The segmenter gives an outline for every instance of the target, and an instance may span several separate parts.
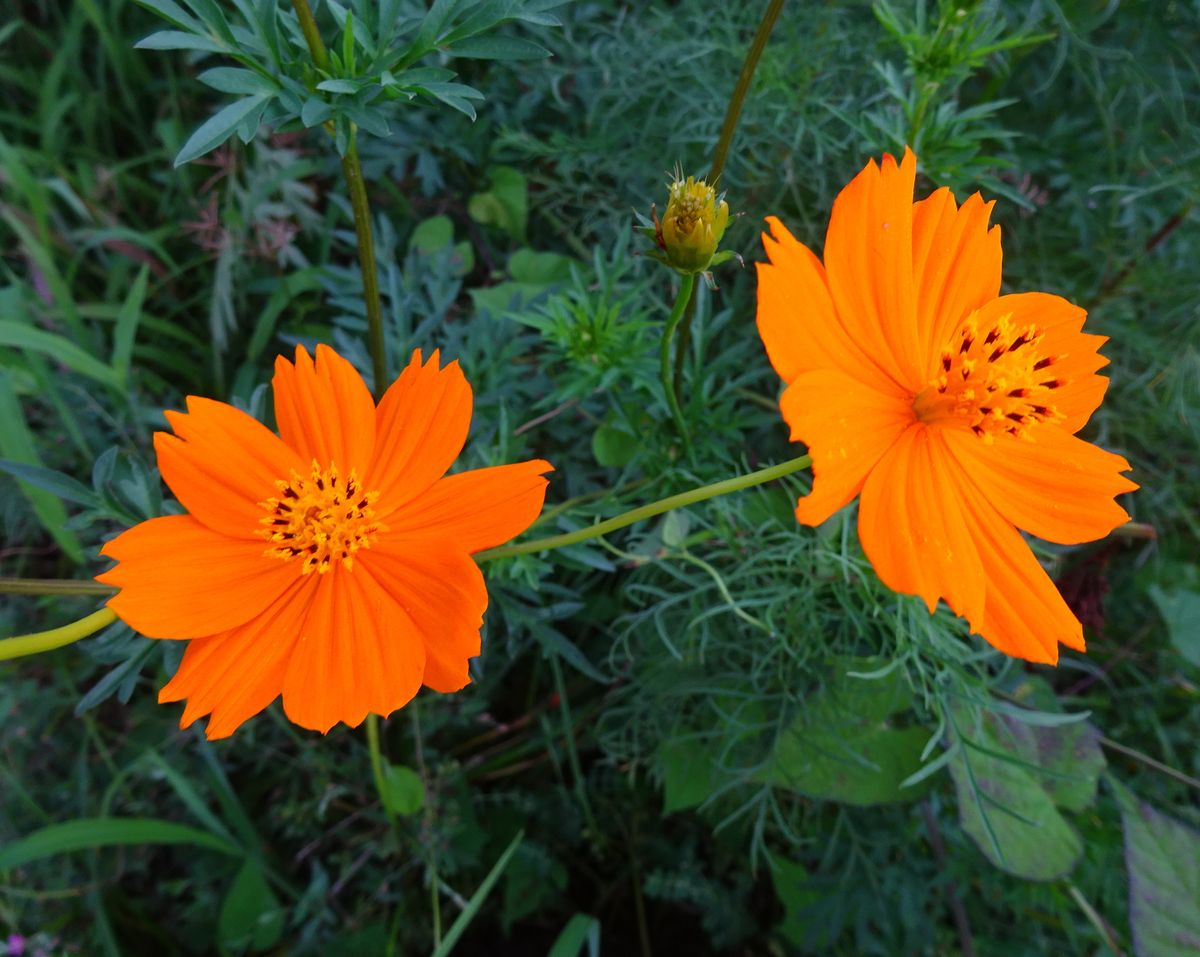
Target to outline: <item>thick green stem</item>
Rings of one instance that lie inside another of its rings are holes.
[[[671,312],[664,327],[660,349],[660,374],[665,398],[680,435],[686,445],[688,441],[688,433],[679,403],[675,383],[672,378],[671,369],[671,346],[677,326],[690,299],[695,283],[695,275],[690,273],[684,275]]]
[[[729,100],[707,180],[716,188],[719,179],[723,172],[736,128],[759,60],[782,10],[784,0],[770,0],[743,62],[739,76]],[[691,330],[697,308],[697,298],[693,290],[679,333],[679,342],[675,360],[674,387],[676,394],[681,390],[684,363],[690,342]]]
[[[812,459],[806,455],[789,461],[662,499],[576,531],[511,545],[501,546],[476,553],[475,558],[479,563],[507,557],[556,549],[604,536],[611,532],[649,518],[726,494],[769,482],[808,467]]]
[[[388,385],[385,341],[369,205],[355,140],[352,136],[347,153],[342,159],[342,166],[349,192],[354,216],[360,267],[368,325],[368,347],[372,358],[375,398],[380,399]]]
[[[357,149],[356,136],[352,131],[347,151],[341,162],[352,206],[368,327],[368,346],[372,359],[375,397],[379,399],[388,386],[385,341],[369,205]],[[307,0],[291,0],[313,61],[318,69],[328,73],[329,56],[314,19]]]
[[[366,720],[366,728],[371,769],[375,788],[389,822],[395,827],[397,822],[388,799],[388,792],[385,777],[385,765],[380,744],[379,717],[373,713],[368,713]]]
[[[64,626],[46,631],[0,640],[0,661],[8,660],[54,650],[88,637],[118,620],[116,614],[106,607],[81,619]]]

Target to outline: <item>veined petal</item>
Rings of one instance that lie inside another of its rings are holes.
[[[980,621],[985,604],[986,582],[976,542],[971,539],[958,492],[946,474],[948,457],[935,431],[917,423],[896,442],[872,472],[863,489],[859,509],[859,534],[864,550],[882,581],[895,591],[921,596],[932,614],[942,597],[957,614]]]
[[[326,733],[339,721],[356,728],[370,712],[384,717],[409,702],[419,689],[425,668],[425,647],[404,609],[382,588],[360,558],[352,571],[339,564],[320,577],[308,613],[290,658],[283,684],[283,707],[289,719],[300,726]]]
[[[317,345],[315,364],[303,346],[298,346],[294,365],[282,356],[277,357],[272,385],[277,423],[282,437],[303,458],[305,470],[314,459],[323,469],[335,464],[344,475],[354,468],[362,474],[372,460],[375,444],[375,406],[365,382],[352,364],[326,345]]]
[[[164,413],[175,433],[155,432],[154,443],[162,478],[183,506],[200,522],[222,535],[253,540],[265,514],[259,504],[276,493],[275,481],[285,477],[300,464],[297,455],[264,425],[231,405],[190,395],[187,399],[188,414],[170,411]]]
[[[300,634],[318,584],[317,576],[298,577],[259,615],[237,628],[189,642],[178,670],[171,680],[159,693],[159,703],[188,700],[179,727],[186,727],[205,715],[211,715],[205,732],[210,741],[229,736],[243,723],[266,708],[282,691],[289,660]]]
[[[141,522],[104,545],[101,554],[116,560],[119,565],[95,578],[122,590],[106,603],[126,623],[147,637],[181,639],[211,635],[242,625],[263,611],[298,577],[299,565],[265,558],[263,542],[234,539],[216,533],[190,516],[169,516]]]
[[[994,202],[984,202],[977,192],[958,207],[950,190],[943,187],[913,206],[913,240],[912,260],[919,345],[924,361],[924,374],[927,381],[935,376],[940,353],[957,327],[968,314],[1000,295],[1002,257],[999,226],[987,227]]]
[[[1113,499],[1116,495],[1136,489],[1138,485],[1118,474],[1131,468],[1126,460],[1051,426],[1037,429],[1031,441],[1002,436],[989,446],[972,434],[950,429],[942,430],[946,446],[978,490],[1006,521],[1040,538],[1062,544],[1074,544],[1102,538],[1130,517]]]
[[[455,692],[470,682],[468,660],[480,654],[480,630],[489,599],[482,575],[473,560],[457,548],[430,544],[419,551],[391,550],[374,550],[364,558],[364,563],[383,588],[401,605],[424,645],[425,659],[424,684],[439,692]]]
[[[389,518],[388,530],[379,537],[380,548],[392,547],[400,542],[431,538],[450,543],[470,553],[505,543],[528,528],[541,513],[548,481],[542,476],[553,467],[542,459],[469,471],[441,478]]]
[[[947,472],[957,486],[970,532],[978,547],[987,583],[987,593],[982,620],[970,619],[972,629],[1004,653],[1036,662],[1057,664],[1060,643],[1081,651],[1085,650],[1082,627],[1018,531],[978,492],[957,468]]]
[[[770,263],[758,263],[757,326],[770,360],[780,377],[789,384],[800,374],[820,369],[836,369],[880,391],[892,391],[892,381],[879,365],[873,352],[865,349],[842,323],[830,297],[824,267],[812,252],[797,240],[776,217],[766,217],[771,231],[761,236]]]
[[[422,364],[421,352],[417,350],[406,368],[385,394],[376,412],[377,432],[376,457],[366,478],[367,486],[381,492],[378,509],[381,519],[388,523],[390,514],[431,486],[444,475],[461,451],[467,437],[472,411],[472,391],[456,361],[439,370],[440,353],[435,351],[427,363]]]
[[[800,374],[785,391],[781,399],[781,413],[791,428],[791,440],[805,442],[813,459],[813,485],[811,493],[798,502],[796,513],[801,522],[812,525],[822,522],[858,494],[870,471],[914,420],[911,403],[900,395],[889,395],[873,390],[842,372],[822,370]]]
[[[840,320],[862,349],[875,357],[882,369],[896,384],[915,394],[926,384],[927,355],[922,354],[918,335],[913,270],[913,192],[917,158],[907,149],[899,166],[889,154],[878,167],[873,160],[844,188],[834,202],[824,252],[827,281]]]

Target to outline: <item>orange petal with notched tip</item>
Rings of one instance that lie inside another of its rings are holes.
[[[338,564],[321,576],[289,661],[282,689],[284,710],[289,719],[300,726],[325,733],[339,721],[356,728],[370,712],[385,717],[410,701],[419,689],[425,668],[425,647],[401,604],[369,571],[361,556],[351,571]]]
[[[289,661],[307,616],[309,606],[318,584],[315,576],[297,578],[268,608],[246,623],[230,630],[189,642],[177,672],[159,694],[159,703],[188,700],[179,727],[186,727],[205,715],[211,715],[206,730],[207,739],[214,740],[229,736],[243,723],[263,710],[280,695]]]
[[[376,412],[378,442],[375,460],[369,472],[368,485],[381,491],[380,518],[387,523],[390,514],[426,490],[445,474],[462,449],[468,433],[473,404],[472,391],[456,361],[439,369],[440,353],[435,351],[425,364],[418,349],[400,376],[386,392]]]
[[[245,413],[227,404],[193,396],[187,399],[188,414],[167,411],[165,415],[175,433],[155,432],[154,445],[163,479],[191,515],[216,532],[236,538],[254,539],[267,512],[258,504],[277,494],[275,481],[286,478],[292,469],[301,467],[300,458],[271,431]]]
[[[919,345],[913,271],[913,192],[917,158],[907,148],[900,165],[888,154],[878,167],[872,160],[835,198],[824,250],[826,276],[835,308],[847,331],[897,385],[915,392],[925,385],[928,362]]]
[[[469,659],[480,654],[480,629],[489,599],[482,575],[473,561],[455,550],[431,544],[419,551],[395,549],[373,551],[366,559],[372,574],[401,604],[424,644],[425,662],[424,684],[438,692],[458,691],[469,682]]]
[[[887,392],[895,389],[892,381],[877,362],[874,349],[858,340],[842,323],[829,293],[824,267],[808,248],[798,242],[776,217],[767,217],[771,232],[761,236],[770,263],[758,263],[757,326],[770,360],[785,383],[790,383],[800,374],[821,369],[836,369],[878,390]]]
[[[317,345],[315,363],[303,346],[298,346],[294,364],[282,356],[277,357],[272,385],[277,423],[282,437],[303,458],[305,470],[314,459],[324,469],[335,463],[343,475],[356,468],[361,478],[372,459],[376,442],[374,401],[362,377],[350,362],[325,345]]]
[[[913,205],[912,261],[918,345],[924,358],[923,375],[927,382],[935,376],[940,353],[965,317],[1000,294],[1002,257],[999,226],[987,227],[994,202],[984,202],[977,192],[958,207],[949,188],[941,188]]]
[[[813,459],[813,486],[810,494],[799,500],[796,513],[800,521],[812,525],[819,524],[857,495],[869,473],[913,420],[911,405],[903,397],[876,392],[841,372],[825,370],[802,374],[786,389],[781,399],[781,413],[791,428],[791,440],[805,442]]]
[[[1062,544],[1075,544],[1102,538],[1130,517],[1114,500],[1114,496],[1137,489],[1137,485],[1119,474],[1131,467],[1123,457],[1110,453],[1056,428],[1038,428],[1032,442],[1004,436],[989,447],[969,434],[944,429],[944,443],[983,497],[992,503],[1005,520],[1042,539]]]
[[[451,541],[471,554],[504,543],[527,529],[541,513],[548,481],[543,475],[553,467],[542,459],[469,471],[441,478],[389,519],[387,531],[381,535],[379,548],[403,548],[402,542],[436,539]]]
[[[117,561],[118,565],[95,579],[121,589],[107,604],[127,624],[148,637],[180,639],[211,635],[244,624],[271,604],[299,574],[295,565],[265,559],[263,541],[239,540],[220,535],[187,515],[156,518],[140,523],[107,543],[100,553]]]

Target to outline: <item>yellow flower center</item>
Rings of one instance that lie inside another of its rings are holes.
[[[301,573],[307,575],[314,571],[324,575],[335,561],[342,561],[348,570],[353,568],[353,556],[360,549],[370,547],[372,538],[384,528],[374,517],[373,505],[379,496],[378,491],[364,491],[354,470],[343,481],[334,463],[323,471],[314,459],[309,477],[303,477],[293,469],[290,479],[275,482],[281,496],[259,503],[269,514],[259,521],[265,527],[255,532],[272,544],[263,554],[287,561],[302,557]]]
[[[974,312],[963,323],[941,354],[939,374],[914,400],[913,407],[918,419],[929,424],[966,426],[988,444],[998,435],[1007,434],[1029,439],[1031,430],[1040,423],[1061,421],[1066,417],[1054,406],[1054,391],[1066,383],[1055,376],[1053,366],[1064,357],[1045,354],[1042,345],[1044,334],[1032,325],[1018,329],[1007,314],[988,327],[981,327]]]

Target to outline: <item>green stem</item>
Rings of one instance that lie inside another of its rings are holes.
[[[348,149],[341,162],[352,206],[368,326],[368,347],[372,358],[375,396],[379,400],[388,385],[386,351],[369,205],[357,148],[355,132],[352,128]],[[314,19],[307,0],[291,0],[313,61],[319,70],[329,72],[329,56]]]
[[[769,482],[808,467],[812,459],[807,455],[792,460],[665,498],[576,531],[511,545],[501,546],[479,552],[474,556],[479,563],[519,555],[556,549],[606,535],[613,531],[678,508],[684,507],[726,494]]]
[[[64,626],[46,631],[0,640],[0,661],[8,660],[49,651],[63,647],[94,634],[117,620],[116,614],[106,607],[81,619]]]
[[[660,349],[660,375],[665,397],[678,431],[686,446],[688,442],[688,433],[679,403],[671,372],[671,345],[675,335],[675,331],[691,296],[695,283],[695,274],[684,274],[671,312],[664,327]]]
[[[707,182],[715,187],[724,170],[731,143],[759,60],[782,10],[784,0],[770,0],[743,62],[741,70],[727,106]],[[696,296],[693,291],[679,334],[679,346],[676,354],[674,378],[675,391],[680,392],[684,365],[697,306]]]
[[[1103,747],[1117,752],[1139,761],[1156,770],[1190,787],[1200,790],[1200,780],[1165,764],[1138,750],[1123,744],[1105,736],[1100,736],[1098,740]]]
[[[434,810],[432,800],[433,789],[424,754],[423,739],[419,716],[419,701],[415,699],[407,706],[413,729],[415,755],[419,773],[425,789],[424,812],[425,838],[428,844],[428,862],[430,883],[430,900],[432,920],[432,932],[435,949],[442,945],[442,926],[439,889],[440,881],[438,872],[436,842],[433,831],[434,827]]]
[[[384,761],[380,745],[379,718],[375,713],[368,713],[366,720],[366,728],[370,761],[374,785],[390,824],[395,828],[397,824],[397,820],[388,800],[384,768]]]
[[[378,401],[388,386],[386,348],[382,319],[382,314],[369,205],[355,138],[353,134],[348,149],[341,162],[349,192],[353,211],[368,326],[368,347],[372,358],[375,396]]]
[[[9,578],[0,580],[0,594],[47,595],[86,595],[109,596],[115,593],[116,589],[98,582],[69,579],[34,579]]]

